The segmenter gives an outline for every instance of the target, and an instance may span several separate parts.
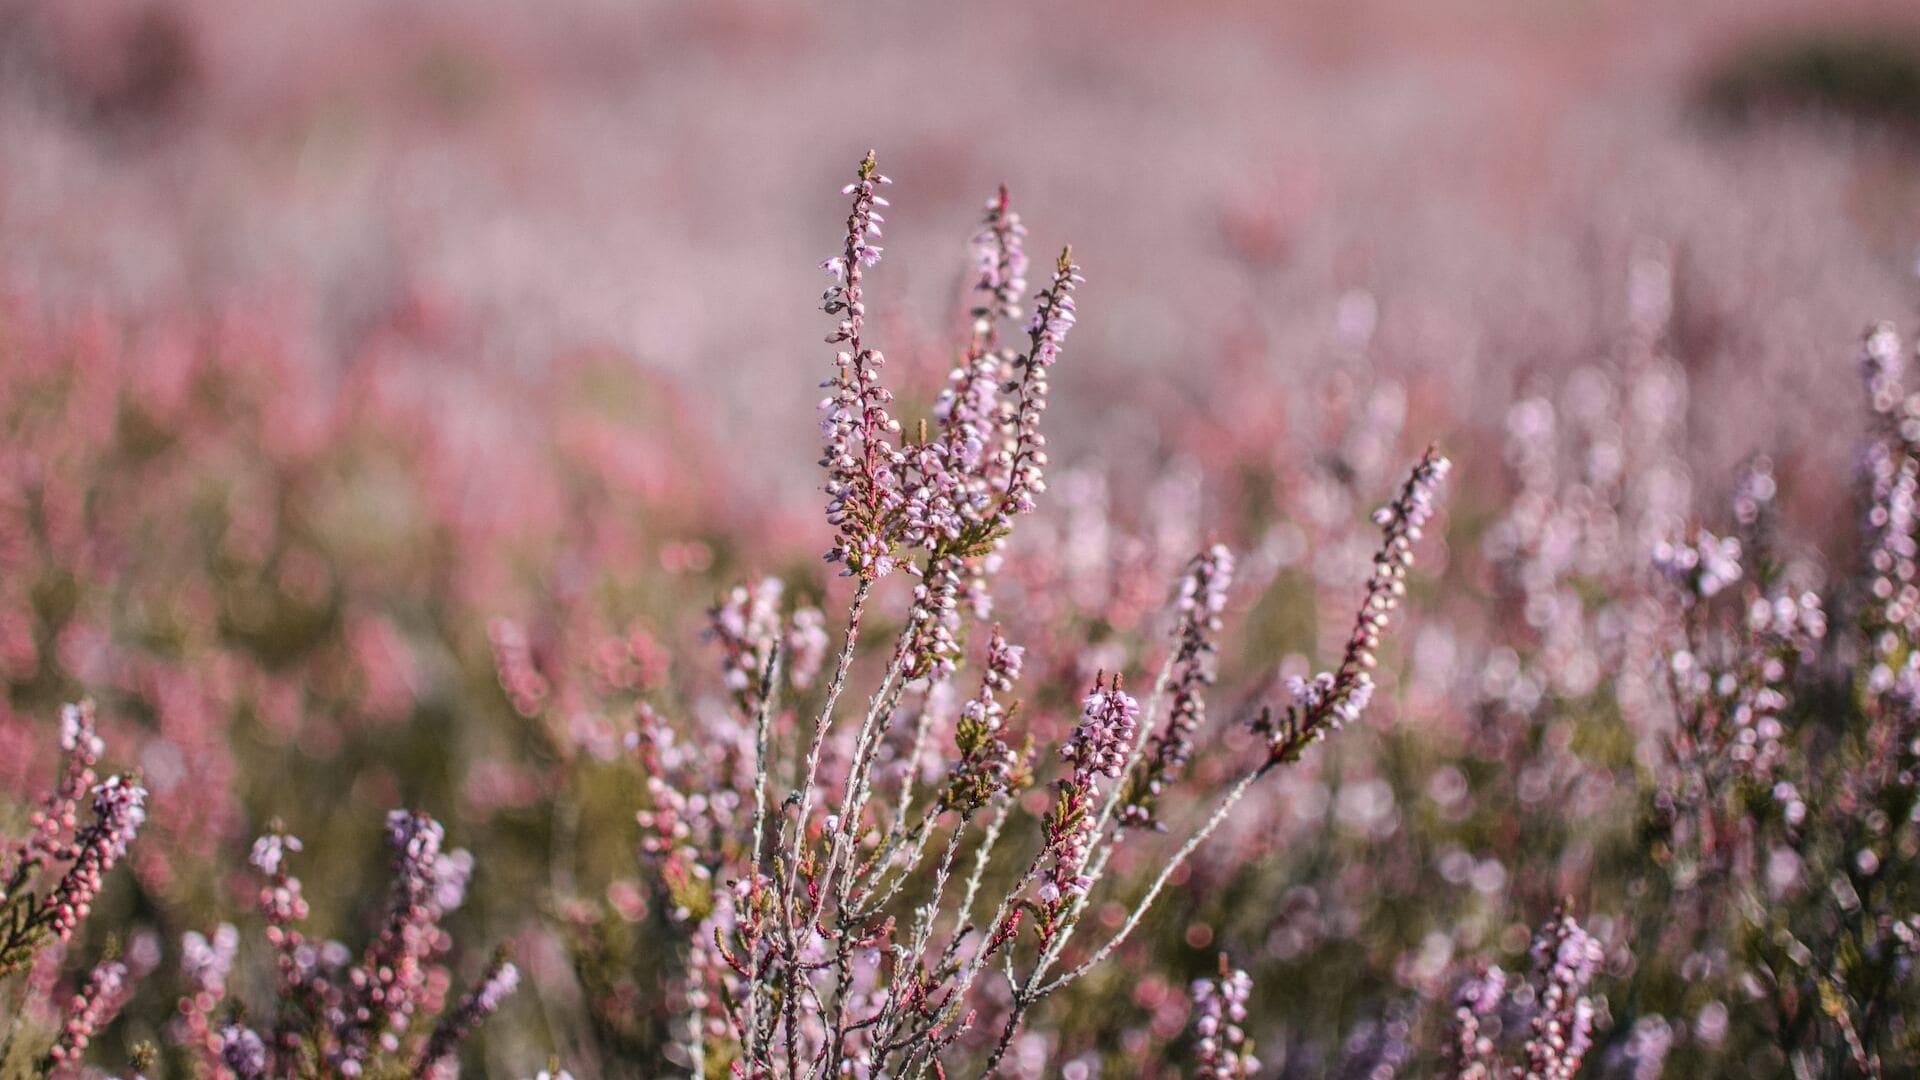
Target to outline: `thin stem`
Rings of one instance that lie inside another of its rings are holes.
[[[1045,996],[1083,976],[1104,960],[1131,935],[1166,884],[1190,855],[1222,825],[1233,808],[1253,785],[1275,765],[1270,759],[1246,773],[1227,793],[1207,822],[1182,845],[1162,869],[1116,935],[1079,966],[1041,987],[1038,992],[1040,996]]]
[[[813,734],[807,756],[804,777],[797,793],[800,800],[791,840],[787,847],[788,874],[787,893],[791,896],[795,889],[808,821],[812,806],[822,750],[833,712],[844,689],[858,639],[864,606],[872,588],[872,580],[862,575],[851,600],[848,621],[841,649],[820,710],[816,717]],[[790,922],[793,913],[789,911],[787,917]]]
[[[752,836],[752,849],[748,864],[754,879],[748,886],[750,893],[758,890],[761,862],[764,856],[769,780],[768,757],[770,745],[773,690],[777,683],[782,650],[777,641],[771,649],[762,676],[756,727],[755,756],[755,807]],[[751,975],[746,991],[745,1018],[744,1026],[747,1057],[751,1061],[758,1042],[758,1004],[762,991],[759,977],[759,951],[757,939],[748,958],[748,968]]]

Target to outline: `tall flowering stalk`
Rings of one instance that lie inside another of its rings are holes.
[[[1292,701],[1275,727],[1269,755],[1276,764],[1295,761],[1306,747],[1359,716],[1371,699],[1374,684],[1371,672],[1377,663],[1376,651],[1405,590],[1405,578],[1413,563],[1413,549],[1437,505],[1438,490],[1451,469],[1451,462],[1431,446],[1407,479],[1397,499],[1375,512],[1374,521],[1382,530],[1382,541],[1365,587],[1365,597],[1338,668],[1307,679],[1296,677],[1288,682]]]
[[[1194,736],[1205,722],[1206,694],[1217,678],[1217,641],[1236,563],[1230,549],[1216,543],[1192,560],[1180,583],[1177,607],[1180,619],[1172,656],[1171,699],[1165,726],[1154,734],[1147,755],[1135,762],[1122,815],[1126,825],[1159,826],[1154,807],[1162,791],[1175,780],[1194,754]]]
[[[1232,968],[1226,955],[1219,957],[1219,975],[1197,980],[1190,987],[1196,1016],[1192,1024],[1193,1080],[1244,1080],[1259,1073],[1260,1062],[1253,1054],[1253,1041],[1246,1035],[1247,1006],[1252,990],[1252,980],[1246,971]]]
[[[1516,982],[1497,967],[1486,967],[1463,982],[1456,999],[1446,1057],[1451,1080],[1573,1080],[1592,1047],[1597,1006],[1587,991],[1605,954],[1601,946],[1563,907],[1535,933],[1529,949],[1535,970],[1530,980]],[[1486,1021],[1509,1016],[1525,1018],[1525,1034],[1513,1063],[1504,1064],[1498,1023],[1489,1028]]]
[[[1016,733],[1024,652],[991,623],[989,581],[1010,531],[1046,489],[1047,444],[1042,422],[1063,344],[1075,321],[1079,270],[1065,249],[1026,313],[1024,229],[1003,188],[989,203],[974,245],[976,297],[963,349],[933,409],[934,425],[903,436],[867,335],[864,275],[877,261],[881,177],[870,154],[858,167],[842,251],[826,263],[835,280],[824,299],[839,347],[823,407],[828,524],[837,532],[829,557],[855,580],[838,648],[824,647],[817,616],[781,618],[777,581],[735,593],[715,611],[713,635],[751,762],[720,741],[669,757],[661,719],[648,708],[635,744],[648,775],[645,848],[671,912],[694,933],[671,1009],[686,1016],[676,1059],[695,1072],[724,1066],[740,1077],[945,1076],[963,1058],[993,1075],[1030,1010],[1101,963],[1127,940],[1180,864],[1219,827],[1254,782],[1365,705],[1374,658],[1447,464],[1431,450],[1382,519],[1384,544],[1346,655],[1321,703],[1298,710],[1295,729],[1267,728],[1271,745],[1164,862],[1165,869],[1101,943],[1075,941],[1116,849],[1186,816],[1178,790],[1203,729],[1234,558],[1217,545],[1196,556],[1178,585],[1173,638],[1159,673],[1143,685],[1103,672],[1083,698],[1077,724],[1054,753],[1034,752]],[[866,611],[880,579],[898,568],[914,579],[897,636],[859,706],[846,708]],[[980,663],[978,690],[963,701],[952,685],[967,662]],[[1022,808],[1020,792],[1045,781],[1048,809],[1034,817]],[[950,724],[952,754],[941,770],[922,764]],[[734,782],[741,798],[695,795]],[[807,714],[789,704],[806,689]],[[726,779],[750,763],[750,779]]]
[[[283,1080],[308,1076],[410,1075],[437,1078],[455,1075],[457,1049],[518,987],[519,971],[502,955],[487,968],[474,988],[452,1008],[441,1013],[449,976],[438,964],[452,944],[441,921],[462,903],[472,864],[465,852],[444,850],[444,829],[432,818],[416,811],[394,810],[387,819],[387,839],[393,854],[393,878],[377,935],[357,962],[343,942],[311,939],[300,927],[308,912],[300,879],[291,872],[292,856],[302,851],[301,841],[277,828],[256,840],[249,861],[261,879],[256,902],[275,961],[276,979],[272,1009],[249,1008],[229,999],[228,977],[238,952],[238,935],[232,926],[220,926],[211,937],[189,931],[181,947],[190,994],[181,1001],[174,1037],[208,1075]]]
[[[45,1002],[51,994],[63,950],[89,916],[110,871],[125,857],[146,817],[146,791],[136,780],[120,774],[98,782],[95,768],[105,752],[91,701],[61,709],[58,742],[63,759],[59,778],[29,818],[29,835],[0,849],[0,978],[29,970],[27,997]],[[52,1076],[78,1076],[83,1055],[100,1030],[113,1020],[132,993],[134,982],[152,966],[111,957],[94,966],[60,1009],[52,1043],[39,1052],[39,1071]],[[28,1050],[21,1038],[25,1012],[10,1015],[0,1027],[0,1067],[6,1066],[17,1050]],[[59,874],[43,893],[34,888],[43,874],[50,877]],[[91,809],[91,821],[81,825],[82,807]]]
[[[832,378],[822,385],[832,391],[821,403],[824,450],[821,465],[827,470],[828,518],[840,531],[826,558],[843,565],[846,573],[871,578],[885,576],[894,566],[888,526],[904,499],[899,471],[904,459],[893,442],[901,428],[888,409],[893,395],[879,380],[886,357],[864,341],[866,310],[862,287],[865,270],[879,263],[882,216],[876,210],[888,204],[876,189],[892,181],[876,171],[874,155],[870,152],[860,165],[857,178],[843,192],[854,196],[842,251],[821,264],[835,279],[823,297],[823,311],[839,320],[827,342],[840,346]]]
[[[88,915],[109,871],[122,859],[146,818],[146,790],[134,779],[118,774],[96,784],[94,767],[105,749],[96,729],[92,704],[86,701],[62,710],[59,740],[64,762],[60,779],[30,819],[32,833],[9,850],[0,869],[0,978],[25,969],[44,944],[68,941]],[[35,894],[31,887],[41,872],[62,862],[68,865],[44,896]],[[82,803],[90,804],[93,820],[82,828],[79,818]]]

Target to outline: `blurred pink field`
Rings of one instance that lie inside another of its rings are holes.
[[[609,346],[691,385],[701,424],[782,436],[759,460],[799,462],[805,431],[785,398],[759,389],[791,370],[810,315],[791,269],[816,261],[838,164],[872,144],[885,149],[916,210],[890,239],[916,276],[887,283],[916,327],[945,328],[955,297],[950,240],[994,183],[1008,182],[1032,218],[1074,242],[1092,273],[1086,301],[1103,312],[1095,360],[1077,370],[1069,450],[1091,454],[1087,418],[1146,400],[1109,389],[1252,350],[1264,380],[1280,386],[1323,370],[1339,297],[1363,289],[1379,305],[1376,363],[1432,383],[1427,414],[1483,423],[1500,387],[1588,359],[1618,322],[1627,253],[1649,239],[1674,250],[1703,401],[1723,382],[1809,402],[1831,422],[1844,402],[1819,359],[1873,318],[1906,310],[1913,278],[1915,194],[1899,149],[1816,125],[1740,139],[1703,130],[1686,112],[1690,78],[1753,33],[1811,22],[1817,10],[1789,4],[1543,6],[1517,17],[1494,4],[1213,5],[1200,14],[1125,4],[1075,10],[852,6],[825,20],[771,4],[569,5],[563,15],[345,4],[294,14],[220,6],[14,8],[0,200],[11,280],[44,303],[143,314],[270,305],[294,331],[296,356],[327,369],[386,329],[411,330],[405,349],[450,355],[481,370],[536,371],[558,350]],[[1704,408],[1696,438],[1710,465],[1835,424],[1722,431]],[[1821,5],[1820,24],[1864,24],[1899,5]],[[1838,447],[1804,448],[1832,466]]]
[[[1894,329],[1920,317],[1920,21],[1900,2],[1096,4],[235,4],[0,1],[0,1074],[191,1076],[747,1076],[1414,1076],[1899,1075],[1920,1065],[1920,863],[1920,409]],[[973,879],[949,929],[939,905],[988,819]],[[884,209],[886,256],[863,271],[864,215]],[[840,191],[870,146],[893,183],[875,205],[866,169]],[[862,724],[830,728],[842,681]],[[1029,846],[989,867],[1002,824]]]

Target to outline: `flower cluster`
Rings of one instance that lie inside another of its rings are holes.
[[[779,610],[784,591],[784,584],[776,578],[766,578],[755,584],[735,586],[723,601],[710,610],[708,634],[721,648],[724,682],[744,710],[750,712],[757,706],[758,690],[774,648],[781,641],[781,619]]]
[[[1019,764],[1019,756],[1006,741],[1004,728],[1009,709],[1000,702],[1000,695],[1011,693],[1020,676],[1024,660],[1024,647],[1009,643],[996,625],[992,630],[978,693],[964,704],[955,726],[954,740],[958,756],[950,768],[948,804],[965,814],[979,808],[995,795],[1007,789]]]
[[[1252,989],[1252,980],[1246,971],[1231,968],[1226,955],[1221,954],[1219,976],[1193,981],[1191,993],[1196,1015],[1192,1025],[1194,1066],[1192,1075],[1197,1080],[1243,1080],[1258,1073],[1262,1063],[1253,1055],[1253,1044],[1243,1028],[1247,1018],[1247,1005]]]
[[[1603,957],[1601,947],[1572,917],[1562,911],[1540,930],[1533,941],[1532,952],[1538,974],[1537,999],[1531,1025],[1531,1034],[1524,1047],[1527,1075],[1550,1080],[1572,1080],[1591,1046],[1595,1004],[1584,993]]]
[[[1011,209],[1008,189],[1004,184],[987,204],[985,224],[973,241],[977,273],[976,288],[984,295],[981,303],[972,310],[975,335],[986,336],[1002,320],[1017,320],[1027,281],[1028,260],[1024,250],[1025,228],[1018,213]]]
[[[104,751],[104,743],[97,733],[92,701],[86,701],[61,707],[59,744],[65,764],[57,786],[28,820],[32,830],[28,839],[0,867],[1,880],[11,881],[30,873],[47,860],[69,861],[78,857],[79,849],[70,839],[77,829],[80,803],[97,778],[95,767]]]
[[[1920,401],[1905,392],[1902,383],[1904,364],[1899,336],[1892,326],[1882,323],[1867,334],[1862,350],[1869,402],[1880,428],[1865,448],[1863,463],[1869,498],[1866,523],[1869,540],[1866,558],[1872,577],[1867,585],[1878,609],[1876,621],[1909,637],[1920,632],[1920,520]],[[1884,652],[1884,636],[1875,643]]]
[[[1041,490],[1045,439],[1038,427],[1047,392],[1046,369],[1059,358],[1060,346],[1074,318],[1071,291],[1079,279],[1064,252],[1053,286],[1038,298],[1040,308],[1029,328],[1029,350],[1024,355],[1001,345],[1001,323],[1019,318],[1018,295],[1025,287],[1024,229],[1004,187],[987,205],[985,222],[974,241],[979,299],[968,344],[934,406],[938,435],[923,435],[907,454],[906,482],[911,491],[899,530],[901,542],[927,552],[909,617],[915,627],[901,660],[907,676],[949,677],[957,665],[959,608],[964,603],[976,619],[990,617],[992,604],[983,562],[1001,547],[1015,516],[1032,508],[1032,497],[1019,492]]]
[[[1292,676],[1287,684],[1293,702],[1277,725],[1270,720],[1262,723],[1271,733],[1270,759],[1278,763],[1294,760],[1309,745],[1331,731],[1357,719],[1371,701],[1376,653],[1393,611],[1406,592],[1405,579],[1413,564],[1413,547],[1437,508],[1438,490],[1451,468],[1450,461],[1431,446],[1406,480],[1397,499],[1375,512],[1374,521],[1384,534],[1365,587],[1364,598],[1338,669],[1307,679]]]
[[[436,962],[452,944],[440,921],[462,903],[473,862],[463,851],[444,851],[444,830],[434,819],[416,811],[395,810],[388,816],[386,837],[393,854],[393,880],[378,935],[356,965],[344,943],[310,940],[299,926],[309,911],[300,880],[291,873],[290,856],[303,850],[300,840],[276,828],[254,842],[249,861],[263,878],[256,900],[276,962],[276,1009],[251,1011],[252,1023],[216,1020],[222,1013],[249,1014],[229,997],[229,978],[240,943],[234,927],[222,924],[210,938],[191,931],[182,940],[182,969],[190,992],[181,1000],[173,1038],[211,1074],[246,1078],[289,1075],[320,1061],[332,1076],[376,1075],[402,1066],[424,1076],[449,1076],[459,1045],[516,987],[519,972],[502,958],[489,968],[477,986],[428,1033],[417,1023],[440,1012],[449,976]]]
[[[1037,298],[1035,311],[1028,326],[1029,350],[1014,363],[1017,382],[1012,435],[1006,452],[1009,461],[1006,499],[1013,511],[1023,513],[1032,510],[1035,495],[1045,490],[1044,468],[1048,462],[1045,437],[1038,425],[1046,408],[1050,386],[1048,372],[1057,360],[1066,336],[1078,320],[1072,291],[1084,281],[1067,248],[1059,255],[1051,283]]]
[[[501,1005],[519,987],[520,975],[515,965],[501,957],[489,967],[477,985],[437,1025],[420,1056],[423,1074],[436,1080],[451,1080],[459,1074],[455,1057],[458,1047],[488,1018],[498,1011]]]
[[[1136,700],[1121,689],[1121,680],[1116,674],[1110,682],[1103,673],[1098,679],[1094,690],[1083,700],[1080,720],[1060,750],[1062,758],[1073,764],[1074,775],[1090,782],[1097,777],[1119,778],[1136,736],[1140,707]]]
[[[28,969],[28,1005],[38,1006],[53,993],[53,979],[64,951],[58,944],[71,941],[90,914],[112,868],[124,858],[146,818],[146,789],[124,775],[113,775],[97,783],[95,767],[105,752],[90,701],[61,709],[58,740],[63,759],[59,778],[29,818],[29,836],[6,847],[0,859],[0,979]],[[40,1062],[41,1072],[57,1076],[75,1076],[87,1047],[130,999],[135,981],[150,971],[158,954],[149,931],[138,932],[123,955],[96,964],[59,1010],[58,1027]],[[0,1068],[7,1065],[19,1039],[22,1015],[14,1016],[0,1040]],[[54,886],[42,896],[32,888],[39,874],[66,864]],[[91,823],[80,825],[80,805],[90,796]]]
[[[116,1016],[132,992],[127,965],[117,959],[98,964],[89,975],[84,985],[71,1000],[57,1040],[48,1054],[58,1074],[63,1067],[78,1061],[96,1032]]]
[[[186,985],[186,993],[179,1001],[173,1035],[175,1042],[205,1060],[222,1053],[225,1033],[212,1024],[213,1013],[228,993],[228,981],[239,946],[239,932],[233,925],[222,923],[209,938],[197,931],[188,931],[182,937],[179,966],[181,976]],[[269,919],[269,937],[278,931],[278,921]]]
[[[1456,1080],[1494,1080],[1498,1076],[1495,1039],[1483,1029],[1483,1022],[1504,1004],[1507,987],[1507,975],[1498,965],[1488,965],[1463,981],[1455,995],[1455,1006],[1451,1017],[1452,1033],[1447,1056],[1451,1076]]]
[[[1095,817],[1100,778],[1120,778],[1136,741],[1140,711],[1139,703],[1121,689],[1119,676],[1109,681],[1103,673],[1084,700],[1079,722],[1060,749],[1060,756],[1072,765],[1070,773],[1055,784],[1055,800],[1044,824],[1047,871],[1035,893],[1045,912],[1044,926],[1051,929],[1063,905],[1082,899],[1094,883],[1087,871],[1093,843],[1102,822]]]
[[[796,689],[805,690],[812,686],[823,664],[830,646],[830,637],[826,629],[824,613],[818,608],[809,606],[796,609],[790,618],[785,640],[787,656],[788,678]]]
[[[110,870],[123,858],[146,818],[146,790],[138,782],[119,774],[95,784],[93,767],[105,749],[94,728],[90,703],[63,709],[60,742],[65,759],[60,781],[31,818],[33,832],[7,855],[0,887],[0,977],[25,967],[44,943],[69,941],[89,914]],[[37,898],[28,887],[41,869],[58,861],[68,864],[49,894]],[[90,794],[93,821],[79,828],[77,808],[82,796]]]
[[[1697,531],[1691,543],[1673,544],[1664,541],[1656,546],[1652,557],[1654,568],[1690,601],[1708,601],[1740,580],[1742,548],[1738,537],[1718,537],[1703,529]]]
[[[1195,735],[1205,721],[1206,693],[1218,677],[1217,641],[1236,563],[1230,549],[1217,543],[1193,558],[1181,579],[1176,605],[1179,618],[1175,650],[1171,656],[1170,701],[1165,725],[1153,734],[1147,755],[1138,763],[1129,779],[1128,799],[1121,812],[1123,823],[1134,826],[1155,826],[1154,806],[1160,794],[1192,758]]]
[[[886,576],[895,564],[887,529],[904,499],[899,472],[903,458],[893,442],[901,427],[888,410],[893,394],[879,382],[885,356],[863,342],[866,308],[862,293],[864,270],[878,263],[882,249],[876,245],[884,219],[875,210],[888,204],[875,190],[891,180],[877,172],[870,152],[845,192],[854,196],[842,252],[821,264],[835,279],[823,297],[823,310],[839,320],[828,341],[843,347],[836,357],[834,376],[823,384],[832,393],[821,402],[824,449],[821,465],[827,470],[828,519],[840,532],[826,558],[843,565],[846,573],[870,577]]]
[[[1462,982],[1451,1017],[1451,1036],[1447,1046],[1448,1074],[1456,1080],[1489,1080],[1505,1076],[1568,1080],[1577,1075],[1592,1046],[1597,1006],[1587,991],[1604,957],[1602,946],[1563,909],[1537,931],[1530,946],[1535,969],[1532,979],[1517,983],[1497,967],[1487,966]],[[1501,1062],[1499,1021],[1508,1014],[1527,1017],[1527,1037],[1519,1049],[1520,1063],[1504,1067]]]

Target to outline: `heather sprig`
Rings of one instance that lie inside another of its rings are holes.
[[[93,704],[90,700],[61,707],[59,745],[64,760],[59,783],[28,820],[33,831],[0,865],[0,880],[6,883],[0,894],[0,900],[13,893],[46,861],[70,861],[80,854],[72,838],[78,827],[79,809],[87,791],[96,783],[95,767],[104,751],[104,743],[97,732]]]
[[[1123,823],[1132,826],[1163,826],[1155,818],[1155,804],[1165,787],[1175,781],[1194,753],[1194,738],[1206,719],[1206,693],[1218,677],[1217,641],[1235,567],[1234,555],[1226,546],[1217,543],[1193,558],[1181,580],[1176,604],[1179,620],[1172,659],[1171,696],[1165,725],[1153,734],[1147,755],[1136,761],[1128,780],[1127,800],[1121,811]]]
[[[1463,980],[1456,994],[1445,1060],[1453,1080],[1494,1080],[1501,1075],[1495,1038],[1483,1028],[1487,1017],[1496,1016],[1507,1000],[1507,974],[1498,965],[1483,965],[1480,970]]]
[[[1022,671],[1024,648],[1008,642],[997,625],[992,629],[978,693],[963,705],[955,726],[954,739],[957,758],[949,767],[949,786],[943,804],[965,815],[981,807],[1010,787],[1021,759],[1006,740],[1005,723],[1010,711],[1000,697],[1013,691]]]
[[[776,578],[767,578],[755,584],[736,586],[709,614],[708,635],[721,647],[724,681],[744,712],[754,711],[760,675],[781,637],[781,620],[779,609],[785,585]]]
[[[1254,1045],[1244,1028],[1248,1015],[1247,1006],[1253,987],[1251,978],[1246,971],[1233,968],[1224,952],[1219,959],[1219,972],[1217,976],[1195,980],[1191,987],[1195,1016],[1192,1025],[1193,1080],[1242,1080],[1258,1074],[1262,1063],[1253,1055]]]
[[[64,762],[60,779],[30,820],[32,834],[12,847],[7,859],[4,889],[0,889],[0,978],[27,968],[40,948],[50,942],[67,942],[87,917],[109,871],[122,859],[146,818],[146,790],[136,779],[117,774],[95,784],[94,768],[105,748],[95,729],[92,703],[84,702],[62,710],[59,742]],[[62,862],[68,864],[45,896],[36,895],[30,888],[41,871]],[[92,822],[81,828],[77,811],[83,798],[90,798]]]
[[[239,947],[239,932],[232,924],[223,923],[209,936],[189,930],[181,940],[179,972],[187,990],[178,1003],[173,1042],[199,1058],[204,1068],[215,1068],[220,1064],[225,1043],[224,1031],[215,1021],[216,1013],[226,1002],[229,976]],[[277,933],[277,928],[270,919],[268,932],[271,937]]]
[[[95,966],[68,1004],[58,1037],[48,1054],[53,1074],[61,1075],[78,1062],[95,1034],[116,1016],[132,992],[127,964],[117,959],[105,961]]]
[[[1600,945],[1563,909],[1536,935],[1531,950],[1536,967],[1536,997],[1530,1035],[1524,1046],[1526,1075],[1544,1080],[1573,1080],[1592,1044],[1595,1005],[1585,993],[1603,956]]]
[[[422,1077],[447,1080],[459,1072],[454,1058],[459,1046],[514,993],[520,982],[519,970],[503,955],[490,965],[476,986],[439,1021],[421,1054],[416,1074]]]
[[[894,396],[879,380],[886,357],[866,344],[864,333],[867,312],[862,288],[865,271],[879,262],[882,217],[876,210],[888,204],[876,189],[892,181],[876,171],[874,155],[870,152],[860,165],[856,180],[843,190],[853,198],[842,251],[821,264],[835,279],[823,296],[823,311],[839,320],[827,342],[843,347],[836,355],[834,375],[822,385],[832,392],[821,402],[824,451],[821,464],[827,471],[828,519],[840,532],[826,559],[843,565],[846,573],[869,578],[884,577],[895,565],[889,533],[905,497],[899,472],[904,459],[895,442],[901,427],[888,409]]]
[[[1359,717],[1370,701],[1375,687],[1371,672],[1377,664],[1377,651],[1392,614],[1405,594],[1405,578],[1413,563],[1413,548],[1437,506],[1438,490],[1451,469],[1451,462],[1431,446],[1406,480],[1397,499],[1375,512],[1374,521],[1382,530],[1382,539],[1353,629],[1338,668],[1309,678],[1293,677],[1287,684],[1292,702],[1271,729],[1270,758],[1277,763],[1295,761],[1307,746]]]
[[[1043,824],[1046,868],[1036,892],[1040,914],[1038,926],[1043,942],[1052,941],[1062,914],[1084,897],[1095,881],[1087,872],[1094,840],[1103,822],[1096,816],[1101,780],[1118,780],[1137,736],[1140,708],[1138,702],[1122,690],[1117,676],[1109,683],[1103,672],[1083,703],[1081,718],[1059,753],[1071,766],[1070,772],[1055,784],[1055,801]]]
[[[1531,979],[1517,982],[1496,966],[1484,966],[1459,984],[1445,1056],[1448,1076],[1454,1080],[1492,1080],[1506,1076],[1519,1080],[1573,1080],[1592,1047],[1599,1007],[1588,991],[1605,956],[1602,945],[1568,913],[1565,903],[1533,936],[1529,950],[1534,969]],[[1509,1065],[1502,1053],[1500,1020],[1524,1017],[1526,1034]]]
[[[783,631],[771,602],[756,618],[754,597],[777,597],[776,582],[735,593],[714,615],[727,684],[753,737],[752,821],[733,816],[738,804],[693,797],[658,754],[644,758],[650,790],[645,846],[680,917],[696,925],[677,996],[694,1015],[678,1045],[689,1066],[719,1055],[744,1077],[945,1075],[944,1057],[981,1025],[983,1009],[998,1009],[998,1037],[984,1046],[984,1071],[994,1073],[1031,1008],[1097,967],[1126,941],[1179,866],[1217,829],[1256,780],[1364,706],[1375,655],[1448,464],[1431,450],[1380,521],[1385,534],[1360,617],[1328,702],[1298,711],[1298,747],[1270,751],[1230,787],[1105,940],[1067,956],[1120,843],[1154,833],[1124,827],[1164,818],[1204,718],[1234,561],[1224,547],[1208,548],[1189,567],[1174,598],[1175,633],[1162,668],[1141,698],[1126,691],[1121,673],[1100,673],[1056,754],[1017,752],[1007,728],[1024,652],[991,627],[978,692],[954,710],[952,684],[967,656],[968,629],[988,616],[987,587],[1016,519],[1034,509],[1048,460],[1041,424],[1062,342],[1074,323],[1078,268],[1064,251],[1034,304],[1023,351],[1002,347],[998,324],[1015,318],[1023,230],[1003,191],[991,202],[975,248],[980,298],[963,355],[933,411],[939,427],[902,438],[865,335],[862,271],[874,264],[878,175],[869,156],[858,171],[844,252],[827,264],[837,280],[825,303],[841,320],[827,416],[828,521],[839,533],[831,555],[855,580],[839,650],[828,657],[810,725],[782,700],[804,686],[788,672],[783,654],[825,650]],[[916,579],[895,641],[862,706],[841,715],[876,580],[901,565]],[[1056,772],[1030,853],[1021,853],[1017,792],[1050,760]],[[942,784],[920,790],[921,761],[938,727],[951,723],[954,749]],[[1011,1003],[1002,1009],[980,993],[997,964],[1011,985]],[[694,900],[681,895],[692,881],[713,883]]]
[[[304,845],[277,826],[254,842],[249,860],[261,879],[256,902],[276,964],[275,996],[268,1008],[249,1008],[229,997],[229,977],[240,949],[237,931],[223,924],[209,937],[190,931],[183,940],[181,969],[188,982],[173,1037],[212,1076],[293,1078],[315,1074],[450,1076],[459,1046],[515,990],[519,972],[503,957],[496,958],[473,989],[451,1009],[441,1013],[448,976],[439,964],[452,945],[441,920],[462,903],[472,864],[465,852],[444,850],[444,830],[435,819],[417,811],[395,810],[388,817],[386,835],[392,855],[392,880],[379,931],[356,964],[343,942],[311,939],[300,927],[310,910],[290,863]]]
[[[1003,446],[1008,478],[1002,513],[1008,516],[1032,510],[1035,496],[1045,490],[1044,469],[1049,460],[1045,448],[1048,441],[1039,426],[1050,392],[1049,371],[1058,359],[1066,336],[1078,320],[1073,292],[1084,280],[1072,258],[1071,247],[1060,252],[1050,284],[1036,297],[1035,310],[1028,325],[1029,345],[1027,352],[1014,360],[1012,382],[1007,388],[1014,398],[1010,408],[1002,413]]]

